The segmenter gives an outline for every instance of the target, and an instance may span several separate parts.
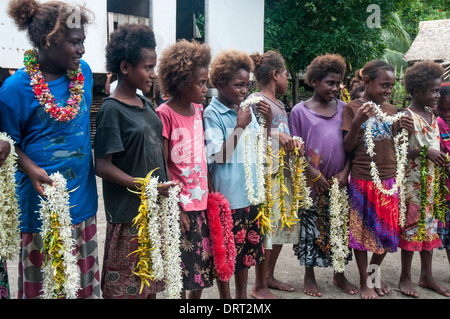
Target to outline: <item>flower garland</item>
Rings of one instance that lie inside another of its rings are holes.
[[[274,203],[272,196],[272,154],[271,139],[269,135],[267,143],[267,151],[266,174],[264,175],[265,181],[265,201],[260,205],[259,209],[259,213],[256,219],[259,219],[261,232],[263,234],[268,234],[273,231],[273,222],[271,218],[272,214],[272,207]]]
[[[406,210],[406,194],[405,185],[406,179],[405,175],[407,163],[407,156],[409,143],[407,130],[403,130],[394,137],[394,142],[395,156],[397,165],[396,176],[396,181],[390,190],[383,187],[376,165],[373,159],[375,154],[374,149],[375,145],[373,139],[372,128],[376,120],[380,120],[385,123],[389,122],[393,123],[399,121],[404,114],[400,113],[390,116],[389,116],[381,110],[380,106],[372,102],[368,102],[363,105],[370,104],[372,105],[376,115],[367,120],[367,125],[364,137],[367,147],[367,154],[371,157],[370,170],[372,179],[378,190],[386,195],[391,196],[398,192],[399,196],[399,225],[404,226]]]
[[[428,147],[429,146],[425,145],[421,147],[420,154],[420,189],[419,193],[421,206],[420,207],[417,233],[417,237],[419,241],[423,241],[425,234],[426,207],[428,204],[428,187],[427,182],[428,172],[428,168],[427,155]]]
[[[145,178],[135,178],[136,182],[141,183],[137,191],[129,191],[140,195],[140,205],[138,210],[138,214],[133,220],[133,225],[138,227],[138,249],[130,254],[137,254],[139,260],[132,272],[141,279],[140,294],[145,286],[150,286],[150,281],[164,280],[166,284],[166,288],[170,299],[179,298],[182,290],[181,265],[180,237],[181,233],[178,222],[179,218],[178,202],[181,189],[179,185],[169,188],[169,198],[159,196],[157,189],[158,187],[158,177],[151,176],[156,169],[148,173]]]
[[[275,201],[279,202],[278,203],[279,215],[282,223],[281,229],[285,226],[292,227],[297,219],[293,219],[291,215],[287,216],[286,210],[285,195],[289,195],[289,192],[285,184],[285,161],[284,159],[286,155],[284,148],[280,144],[278,156],[279,164],[279,169],[276,175],[276,181],[279,186],[276,196]]]
[[[132,273],[141,279],[140,294],[145,285],[150,286],[150,281],[159,280],[163,279],[163,262],[160,253],[160,241],[156,239],[160,236],[158,223],[159,217],[158,193],[157,189],[158,179],[152,176],[153,170],[143,179],[137,179],[135,180],[141,182],[140,195],[141,202],[138,210],[138,214],[133,220],[133,226],[136,226],[138,230],[138,249],[132,253],[138,254],[139,259]]]
[[[346,102],[344,103],[349,103],[351,100],[350,95],[348,91],[345,87],[344,87],[340,89],[341,93],[341,97],[342,101]]]
[[[179,222],[179,211],[178,204],[181,187],[179,185],[169,188],[169,194],[168,198],[162,197],[163,217],[161,222],[162,232],[162,243],[164,263],[164,280],[169,299],[180,299],[183,288],[181,263],[182,265],[180,245],[181,232]]]
[[[307,180],[305,170],[308,165],[307,161],[305,157],[300,155],[297,148],[295,148],[293,153],[290,154],[289,163],[290,169],[292,173],[293,179],[293,196],[291,208],[291,215],[296,214],[299,208],[304,209],[310,209],[313,205],[313,200],[310,195],[311,191],[310,187],[307,184]],[[298,141],[302,144],[304,144],[303,140],[299,136],[294,136],[293,139]]]
[[[211,238],[215,268],[219,278],[223,282],[227,282],[234,273],[236,258],[236,250],[233,232],[233,221],[229,204],[226,198],[221,194],[216,192],[208,194],[208,203],[207,216],[210,229]]]
[[[333,266],[334,270],[339,273],[344,272],[345,264],[345,260],[349,254],[349,250],[348,246],[349,242],[349,214],[350,210],[348,196],[346,189],[340,188],[337,178],[333,178],[330,191],[330,240]]]
[[[47,113],[58,122],[67,122],[75,118],[80,108],[80,104],[84,91],[84,77],[80,68],[74,71],[67,70],[67,76],[71,81],[69,88],[70,96],[66,106],[58,106],[53,95],[51,93],[40,69],[38,61],[38,53],[36,49],[25,51],[24,59],[24,63],[27,73],[31,79],[30,84],[33,88],[33,91],[40,104],[44,107],[46,113]]]
[[[69,198],[69,193],[67,189],[67,181],[59,172],[49,175],[54,182],[54,186],[43,183],[45,198],[41,198],[39,214],[42,221],[42,225],[40,233],[43,239],[43,246],[42,250],[45,255],[45,260],[42,266],[44,278],[43,285],[43,294],[45,299],[65,298],[70,299],[75,299],[77,292],[80,288],[80,272],[74,252],[76,243],[72,235],[73,229],[70,213]]]
[[[449,191],[446,185],[446,180],[448,179],[448,175],[447,170],[443,167],[435,167],[435,176],[434,199],[434,204],[433,209],[434,217],[439,220],[445,224],[445,218],[447,209],[447,205],[446,196],[449,192]],[[448,156],[447,159],[448,162]]]
[[[429,205],[428,198],[429,191],[432,191],[434,200],[433,209],[433,217],[445,223],[445,219],[447,206],[446,197],[449,191],[446,185],[446,180],[448,177],[445,167],[435,166],[434,171],[434,176],[430,190],[428,187],[428,177],[432,176],[427,158],[428,146],[425,145],[420,148],[420,188],[419,192],[420,198],[420,205],[418,227],[417,234],[418,240],[423,240],[425,235],[426,206]],[[448,155],[447,160],[448,162]]]
[[[256,177],[257,193],[254,197],[254,187],[251,169],[251,162],[250,158],[251,148],[251,129],[248,125],[244,130],[244,162],[246,181],[246,187],[247,195],[252,205],[256,205],[262,203],[264,200],[265,195],[264,182],[265,181],[264,174],[264,163],[266,156],[265,135],[264,137],[265,125],[265,119],[261,116],[259,120],[259,128],[256,135],[255,146],[256,170]],[[256,97],[250,97],[240,105],[244,109],[260,102],[264,98],[254,96]]]
[[[20,210],[16,193],[16,188],[15,175],[17,168],[17,155],[15,151],[14,142],[6,133],[0,132],[0,141],[4,141],[10,143],[10,152],[4,163],[0,168],[0,241],[0,259],[10,259],[19,254],[21,240],[19,226],[20,225],[19,218]]]
[[[306,176],[304,173],[307,165],[306,159],[297,152],[299,151],[295,148],[293,152],[289,156],[289,164],[285,163],[286,152],[280,145],[278,155],[279,169],[275,177],[275,181],[279,186],[275,195],[275,199],[278,203],[279,215],[281,222],[281,229],[285,227],[291,228],[299,221],[297,213],[299,208],[306,209],[310,208],[313,204],[310,194],[311,190],[307,185]],[[292,177],[292,200],[290,212],[288,214],[286,207],[286,196],[290,194],[285,183],[285,170],[289,170]],[[268,211],[264,213],[267,216],[271,215],[271,208],[273,205],[271,195],[268,199],[266,195],[265,209]],[[303,143],[302,139],[298,136],[293,138]],[[269,152],[267,157],[269,161],[272,154]],[[266,225],[271,220],[266,216]],[[269,230],[272,230],[271,227],[265,227]]]

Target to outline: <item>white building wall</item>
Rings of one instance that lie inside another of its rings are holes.
[[[163,50],[168,46],[176,42],[176,16],[177,0],[150,0],[150,24],[155,34],[156,43],[157,45],[156,50],[158,59],[160,57]]]
[[[66,2],[76,5],[83,5],[90,9],[95,14],[95,21],[86,28],[86,39],[85,44],[86,52],[83,59],[87,61],[91,67],[94,73],[106,73],[105,62],[105,50],[107,42],[107,0],[92,0],[88,1],[82,0],[71,0]],[[23,67],[23,56],[24,52],[33,47],[28,39],[26,31],[19,31],[16,25],[7,12],[9,4],[9,0],[1,0],[0,3],[0,68],[13,68],[17,69]],[[50,0],[41,0],[42,3]]]
[[[264,0],[205,0],[205,42],[210,45],[213,57],[220,50],[233,48],[243,50],[249,53],[262,52],[264,47]],[[106,73],[105,60],[105,50],[107,43],[108,33],[107,0],[66,0],[70,3],[84,5],[96,14],[94,22],[87,27],[85,44],[86,52],[83,58],[88,62],[94,73]],[[7,13],[9,0],[0,0],[0,68],[23,68],[23,52],[32,47],[27,37],[26,31],[20,32],[13,21]],[[156,50],[159,57],[165,48],[176,41],[176,6],[177,0],[150,0],[150,24],[155,33],[157,44]],[[39,0],[44,2],[49,0]]]
[[[209,44],[211,48],[213,56],[223,49],[229,49],[233,48],[245,51],[250,54],[257,52],[263,53],[264,45],[264,0],[205,0],[205,42]]]

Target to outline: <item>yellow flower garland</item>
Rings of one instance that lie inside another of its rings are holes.
[[[448,178],[448,174],[445,167],[439,166],[441,167],[436,166],[435,171],[435,179],[434,184],[435,182],[434,189],[435,187],[434,196],[434,204],[433,209],[434,217],[439,220],[445,224],[445,218],[447,209],[447,205],[446,196],[449,192],[449,191],[446,185],[446,181]]]
[[[40,231],[43,241],[43,246],[41,250],[45,255],[45,259],[42,266],[43,272],[43,295],[45,299],[65,298],[69,299],[73,299],[77,298],[77,292],[80,288],[80,272],[74,252],[76,243],[72,235],[73,226],[70,214],[69,193],[74,191],[68,191],[66,179],[60,173],[56,172],[49,176],[54,181],[55,185],[43,184],[45,196],[45,199],[41,198],[39,214],[42,221],[42,226]]]
[[[150,286],[151,282],[160,280],[164,280],[170,299],[179,298],[182,290],[181,267],[179,240],[181,233],[178,222],[179,218],[178,206],[179,196],[181,189],[179,185],[169,188],[169,198],[166,198],[158,195],[158,178],[152,176],[154,169],[144,178],[135,178],[136,182],[141,183],[137,191],[130,191],[140,196],[140,205],[138,210],[138,214],[133,220],[133,225],[137,227],[138,231],[138,249],[130,254],[137,254],[138,261],[132,273],[141,279],[140,294],[145,286]]]
[[[276,181],[279,186],[275,199],[278,203],[279,215],[282,223],[281,230],[286,226],[290,228],[293,226],[298,219],[292,218],[291,214],[288,215],[286,212],[286,195],[289,195],[289,191],[285,184],[285,174],[284,170],[286,169],[285,161],[284,159],[286,155],[285,149],[281,145],[279,148],[278,160],[279,158],[279,169],[276,175]]]
[[[259,213],[256,219],[259,218],[261,230],[261,234],[268,234],[273,231],[273,222],[271,218],[272,214],[272,207],[274,203],[272,196],[272,155],[271,140],[269,136],[267,144],[267,161],[266,166],[267,170],[264,176],[265,182],[265,201],[260,205],[259,209]]]

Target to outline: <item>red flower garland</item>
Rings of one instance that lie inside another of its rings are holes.
[[[71,94],[68,100],[66,106],[59,106],[56,102],[54,97],[51,93],[40,70],[40,66],[38,60],[38,53],[36,49],[32,49],[25,52],[24,59],[24,63],[27,73],[30,77],[30,84],[36,97],[47,113],[58,122],[67,122],[73,120],[79,111],[84,91],[84,79],[80,66],[76,71],[67,70],[67,76],[71,81],[69,86],[69,90]]]
[[[224,282],[228,281],[234,273],[236,258],[236,251],[233,232],[232,233],[233,223],[229,203],[223,195],[217,192],[208,194],[208,202],[207,217],[210,230],[213,253],[215,268],[218,274],[219,279]]]

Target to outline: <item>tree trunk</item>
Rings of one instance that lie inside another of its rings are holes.
[[[292,80],[292,101],[293,99],[292,107],[296,105],[298,102],[298,96],[299,82],[298,73],[290,70],[289,72],[290,72]]]

